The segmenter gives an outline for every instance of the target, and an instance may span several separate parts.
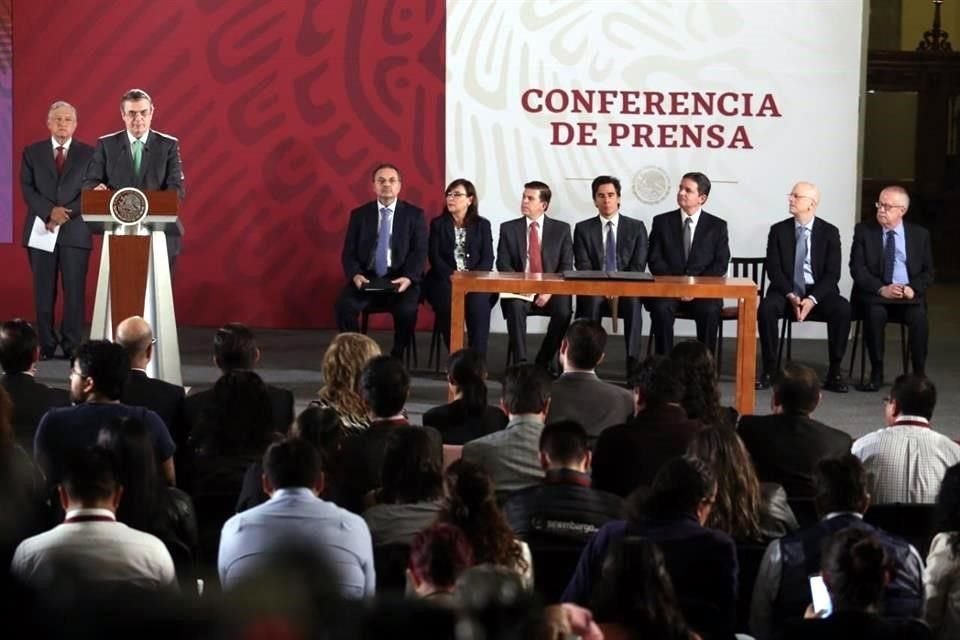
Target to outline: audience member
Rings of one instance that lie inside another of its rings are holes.
[[[447,383],[456,395],[454,401],[448,404],[432,408],[423,414],[422,421],[423,425],[436,428],[443,436],[443,444],[452,445],[462,445],[467,442],[504,429],[509,419],[500,408],[488,405],[487,372],[482,353],[469,349],[462,349],[451,354],[448,360],[447,373]]]
[[[264,456],[264,489],[271,497],[269,501],[232,517],[223,525],[218,558],[218,568],[221,584],[227,589],[241,581],[243,577],[270,563],[272,558],[291,545],[314,550],[319,555],[328,557],[336,571],[339,590],[342,595],[353,597],[372,596],[375,590],[375,578],[371,538],[367,526],[360,517],[318,497],[322,491],[324,480],[321,456],[312,444],[301,438],[292,438],[271,445]]]
[[[923,603],[922,561],[915,549],[905,541],[865,523],[862,517],[870,503],[866,473],[862,464],[855,456],[848,454],[839,458],[822,460],[817,466],[815,480],[817,490],[815,505],[822,520],[814,526],[805,528],[770,543],[762,559],[753,592],[750,619],[750,630],[758,640],[781,637],[786,622],[802,617],[810,599],[808,576],[819,571],[821,564],[821,544],[836,532],[849,527],[860,528],[875,535],[885,548],[893,568],[891,579],[884,592],[884,611],[888,616],[915,617],[921,615]]]
[[[705,425],[735,429],[739,417],[738,413],[733,407],[725,407],[720,404],[719,379],[714,359],[709,348],[703,342],[687,340],[675,345],[670,355],[671,359],[678,363],[682,375],[686,393],[681,403],[690,419],[698,419]]]
[[[454,525],[460,528],[468,538],[476,564],[490,564],[514,571],[522,576],[526,588],[533,588],[533,568],[529,547],[523,542],[516,539],[497,503],[491,478],[481,466],[461,459],[453,463],[447,470],[445,478],[445,497],[442,508],[437,517],[437,523]]]
[[[854,640],[925,640],[932,637],[929,628],[920,620],[881,616],[881,601],[886,587],[890,580],[891,568],[888,555],[883,543],[876,535],[862,529],[852,527],[834,533],[826,543],[822,563],[822,577],[831,599],[832,611],[827,617],[822,617],[810,607],[807,611],[807,619],[789,624],[784,635],[785,640],[806,640],[810,638]]]
[[[336,410],[346,434],[365,429],[370,425],[366,406],[360,392],[360,375],[363,368],[369,360],[381,354],[380,347],[371,337],[358,333],[347,332],[336,335],[324,354],[321,365],[324,384],[318,392],[319,399],[314,401],[319,406]]]
[[[648,495],[644,497],[638,492],[631,496],[628,519],[608,523],[589,541],[581,556],[574,573],[561,598],[565,602],[587,605],[601,576],[604,562],[612,545],[629,536],[640,536],[659,546],[685,618],[692,628],[699,634],[730,636],[735,628],[738,565],[734,541],[727,534],[705,527],[717,494],[717,484],[708,466],[691,455],[671,459],[660,468]]]
[[[462,459],[481,465],[490,475],[499,493],[504,494],[539,484],[544,474],[538,462],[539,440],[550,405],[550,380],[540,367],[528,364],[510,366],[505,373],[500,406],[510,419],[505,429],[466,443],[462,452]]]
[[[608,521],[619,517],[623,505],[620,496],[592,489],[589,471],[591,457],[587,433],[581,425],[571,420],[546,424],[541,434],[539,445],[539,461],[546,475],[541,485],[514,492],[502,507],[506,518],[516,535],[523,539],[545,537],[584,542]]]
[[[660,468],[667,460],[683,455],[694,435],[704,427],[702,422],[689,418],[681,404],[685,391],[679,366],[670,359],[663,358],[656,361],[648,360],[641,366],[639,382],[635,382],[635,396],[642,405],[635,418],[628,423],[607,429],[596,442],[593,459],[593,487],[625,497],[641,486],[649,486]],[[656,368],[648,375],[647,370],[655,364]]]
[[[590,437],[595,440],[607,427],[627,422],[634,415],[634,399],[632,393],[625,388],[602,381],[594,370],[604,359],[607,335],[599,321],[581,318],[573,322],[568,328],[560,346],[560,359],[563,371],[562,375],[554,381],[551,393],[552,400],[547,418],[547,423],[571,420],[585,427]]]
[[[960,526],[960,463],[949,468],[943,478],[937,502],[935,536],[930,547],[924,575],[925,595],[924,617],[937,639],[946,639],[960,637],[960,579]]]
[[[51,598],[91,585],[108,587],[120,585],[135,586],[146,589],[162,589],[175,587],[176,574],[171,556],[162,542],[152,535],[133,529],[117,521],[115,514],[123,493],[112,455],[100,448],[71,450],[62,467],[62,484],[57,486],[61,504],[66,513],[64,522],[51,530],[25,540],[16,548],[10,571],[19,579]],[[80,345],[76,358],[81,361],[84,345]]]
[[[858,438],[852,445],[852,453],[862,460],[872,482],[870,494],[874,504],[901,503],[935,503],[943,476],[949,467],[960,462],[960,444],[933,430],[931,423],[937,398],[936,386],[929,379],[910,374],[897,377],[884,404],[886,427]]]
[[[374,503],[361,514],[369,527],[374,544],[412,543],[413,535],[431,525],[440,509],[443,487],[440,465],[435,456],[434,445],[425,429],[413,427],[401,427],[392,430],[387,441],[381,472],[381,487],[368,496]]]
[[[35,380],[33,375],[40,357],[40,351],[37,332],[27,321],[17,318],[0,323],[0,368],[4,372],[0,377],[0,386],[7,391],[13,404],[12,426],[17,441],[28,453],[32,453],[35,434],[39,421],[50,408],[70,405],[70,393],[66,390],[53,388]]]
[[[819,404],[821,397],[820,382],[814,370],[802,364],[788,363],[774,382],[771,404],[773,414],[765,416],[743,415],[738,424],[738,433],[752,458],[760,481],[781,484],[790,498],[812,498],[815,494],[813,477],[816,464],[824,458],[838,457],[850,451],[852,440],[847,433],[830,427],[810,417]]]
[[[115,342],[124,347],[129,358],[130,369],[123,387],[121,402],[128,405],[145,407],[157,413],[165,423],[178,448],[183,447],[189,434],[190,428],[186,420],[185,397],[185,388],[159,379],[148,377],[146,369],[152,358],[155,341],[151,327],[141,316],[133,316],[120,322],[116,329]]]
[[[730,430],[710,427],[694,435],[688,451],[705,462],[710,468],[718,484],[717,496],[705,525],[726,533],[739,543],[755,543],[781,537],[790,531],[800,528],[788,502],[786,493],[781,485],[772,483],[759,483],[751,459],[738,435]]]
[[[464,534],[458,527],[447,524],[434,524],[413,536],[409,557],[409,565],[406,571],[410,583],[417,597],[441,605],[455,604],[455,584],[462,573],[473,565],[473,552],[469,542]]]
[[[36,432],[33,455],[51,487],[61,481],[64,461],[73,452],[96,444],[101,427],[117,418],[133,417],[142,421],[150,434],[161,475],[168,484],[175,484],[173,457],[176,447],[166,426],[156,413],[148,409],[121,404],[120,399],[129,368],[128,356],[121,346],[105,341],[95,340],[81,344],[75,352],[69,377],[71,398],[76,406],[51,409],[42,419]]]

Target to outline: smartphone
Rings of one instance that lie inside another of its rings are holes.
[[[814,611],[819,613],[819,617],[828,617],[832,612],[832,602],[829,593],[821,575],[816,574],[809,576],[809,581],[813,607]]]

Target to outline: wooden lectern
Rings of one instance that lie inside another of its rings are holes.
[[[178,385],[183,385],[179,349],[166,239],[167,234],[181,235],[183,230],[178,218],[179,202],[176,191],[144,191],[148,201],[148,212],[141,222],[131,225],[121,224],[108,210],[114,192],[110,190],[84,190],[81,197],[81,211],[83,219],[94,233],[102,233],[103,239],[90,339],[112,339],[117,326],[123,319],[138,314],[151,324],[156,342],[148,374]]]

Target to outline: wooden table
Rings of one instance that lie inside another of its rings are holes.
[[[452,352],[464,347],[464,307],[466,294],[476,292],[499,293],[507,292],[527,294],[536,293],[574,295],[653,297],[737,298],[738,302],[735,407],[741,414],[752,414],[754,409],[756,367],[757,285],[751,278],[659,276],[652,282],[601,280],[566,280],[559,274],[539,274],[462,271],[451,275],[452,290],[450,348]]]

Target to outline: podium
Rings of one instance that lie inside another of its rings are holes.
[[[183,230],[178,218],[179,202],[176,191],[142,191],[135,189],[122,189],[115,192],[110,190],[84,190],[81,195],[81,211],[83,219],[94,233],[103,234],[103,239],[90,339],[112,339],[118,324],[126,317],[141,315],[153,328],[155,342],[153,354],[147,373],[151,376],[182,386],[182,377],[176,321],[166,239],[167,234],[182,235]],[[125,221],[110,209],[115,195],[127,196],[129,191],[134,201],[145,200],[144,214]]]

